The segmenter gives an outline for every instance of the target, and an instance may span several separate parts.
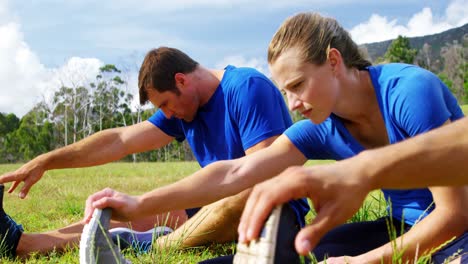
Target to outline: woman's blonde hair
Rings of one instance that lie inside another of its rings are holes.
[[[329,49],[334,48],[340,51],[345,64],[348,68],[354,67],[362,69],[372,64],[361,54],[357,45],[351,38],[347,31],[342,28],[336,20],[332,18],[324,17],[316,13],[308,12],[306,13],[300,13],[286,19],[282,24],[271,40],[268,50],[268,60],[269,64],[274,63],[283,52],[291,48],[298,48],[301,55],[304,59],[304,61],[318,65],[322,65],[327,59]]]

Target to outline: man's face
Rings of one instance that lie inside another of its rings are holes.
[[[161,109],[167,119],[174,117],[180,119],[182,119],[187,122],[191,122],[196,115],[199,106],[197,105],[196,97],[189,94],[188,90],[181,88],[179,96],[175,93],[170,91],[166,91],[161,93],[154,89],[147,89],[149,101],[156,107]]]

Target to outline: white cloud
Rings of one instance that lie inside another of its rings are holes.
[[[33,87],[41,78],[45,72],[45,68],[40,62],[38,58],[30,49],[27,44],[23,41],[23,37],[18,24],[11,22],[12,23],[0,24],[0,39],[3,39],[0,43],[0,112],[14,113],[18,115],[23,115],[27,110],[31,108],[38,93]]]
[[[446,10],[446,14],[447,22],[451,25],[457,26],[461,26],[467,23],[468,23],[468,0],[456,0],[452,2],[451,2]]]
[[[450,3],[445,12],[445,16],[435,19],[430,8],[424,8],[419,12],[412,16],[406,25],[399,24],[397,19],[389,20],[387,17],[376,14],[371,15],[369,20],[354,27],[349,31],[355,41],[360,44],[363,43],[377,42],[395,38],[399,35],[410,37],[419,36],[438,33],[451,28],[461,26],[468,22],[468,0],[455,0]]]
[[[224,58],[219,62],[215,64],[217,69],[221,69],[227,66],[228,65],[232,65],[238,67],[249,67],[254,68],[268,76],[269,75],[269,71],[267,65],[266,59],[256,58],[249,58],[249,59],[242,55],[231,55],[233,56],[228,56]]]
[[[32,89],[40,94],[40,99],[45,99],[49,104],[52,99],[54,92],[63,86],[74,87],[84,86],[93,80],[99,72],[99,68],[103,66],[103,64],[100,60],[93,58],[87,58],[71,57],[65,64],[58,68],[51,69],[47,69],[38,82]]]
[[[13,113],[21,117],[26,113],[37,103],[44,98],[50,97],[62,84],[67,85],[80,85],[82,81],[87,80],[96,76],[102,63],[96,59],[89,59],[73,58],[69,59],[67,63],[58,69],[47,69],[40,61],[37,55],[31,49],[25,41],[19,23],[12,21],[0,20],[0,112],[9,113]],[[4,18],[8,16],[7,2],[0,0],[0,17]]]

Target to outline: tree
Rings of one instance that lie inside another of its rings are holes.
[[[412,49],[409,42],[409,38],[399,35],[395,40],[393,40],[386,52],[384,56],[384,60],[387,62],[396,62],[412,64],[414,63],[414,60],[417,53],[417,49]]]
[[[122,80],[119,75],[122,72],[114,65],[108,64],[100,68],[100,73],[96,77],[96,81],[90,84],[91,88],[93,88],[92,99],[93,113],[94,117],[97,121],[94,131],[100,131],[108,128],[117,127],[117,120],[120,119],[120,114],[119,109],[122,104],[120,103],[126,100],[125,97],[129,97],[122,89],[126,82]]]
[[[15,115],[11,113],[9,114],[5,114],[0,112],[0,162],[12,162],[15,158],[9,153],[5,144],[8,133],[9,134],[15,131],[19,126],[20,122],[19,118]]]
[[[417,65],[421,67],[431,71],[435,71],[434,63],[432,60],[432,48],[430,44],[426,43],[424,43],[423,47],[420,49],[416,57],[416,61]]]
[[[0,113],[0,138],[11,132],[12,132],[18,128],[19,127],[19,123],[20,121],[18,117],[12,113],[8,114],[6,114]]]
[[[441,55],[444,61],[444,65],[443,70],[440,76],[445,77],[445,82],[449,87],[459,101],[460,104],[468,103],[468,99],[467,78],[468,76],[467,71],[468,65],[467,61],[468,53],[468,40],[466,37],[461,44],[456,41],[452,42],[441,49]]]
[[[23,161],[31,159],[42,153],[50,151],[52,149],[53,135],[53,126],[50,122],[46,121],[42,124],[35,124],[36,117],[33,110],[31,111],[23,117],[18,128],[6,136],[4,143],[4,150],[8,155],[8,161]]]

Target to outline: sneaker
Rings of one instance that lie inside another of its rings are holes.
[[[264,226],[258,239],[250,242],[249,244],[241,243],[237,243],[236,253],[233,262],[235,264],[259,264],[294,263],[300,263],[300,257],[297,253],[294,247],[294,240],[296,235],[299,231],[300,227],[297,221],[296,214],[288,203],[278,206],[272,211]]]
[[[112,212],[111,208],[107,208],[103,209],[95,209],[92,218],[89,223],[85,225],[81,236],[80,245],[80,264],[96,264],[100,263],[109,264],[125,264],[130,262],[123,257],[118,247],[114,244],[108,231]]]
[[[160,226],[143,232],[139,232],[128,228],[122,228],[122,227],[110,229],[109,232],[111,234],[113,242],[119,246],[122,251],[128,248],[132,248],[136,254],[145,253],[151,250],[152,242],[159,237],[164,236],[168,234],[173,232],[173,229],[164,226]]]
[[[21,236],[23,232],[22,226],[17,224],[10,216],[6,214],[3,208],[3,200],[4,186],[3,183],[0,187],[0,257],[5,257],[14,258],[16,255],[16,249],[18,245]]]

